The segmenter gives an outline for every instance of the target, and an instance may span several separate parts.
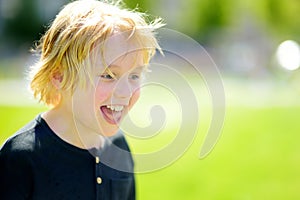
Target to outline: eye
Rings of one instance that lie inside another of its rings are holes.
[[[115,78],[111,76],[113,75],[107,74],[103,74],[99,76],[102,78],[108,80],[112,80]]]
[[[129,77],[130,79],[136,81],[140,80],[140,76],[142,75],[136,74],[131,74]]]

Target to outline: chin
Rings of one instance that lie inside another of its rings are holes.
[[[108,128],[101,131],[101,135],[106,136],[104,137],[109,137],[113,136],[119,131],[119,127],[114,127],[116,128]]]

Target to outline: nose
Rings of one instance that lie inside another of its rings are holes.
[[[114,96],[118,98],[126,99],[131,97],[133,92],[133,88],[126,77],[121,77],[123,78],[119,79],[115,87],[114,92]]]

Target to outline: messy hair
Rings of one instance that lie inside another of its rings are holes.
[[[126,9],[122,3],[107,3],[96,0],[79,0],[67,4],[58,14],[34,50],[40,54],[40,60],[31,67],[31,81],[30,86],[35,98],[47,105],[57,105],[60,100],[62,91],[70,91],[72,95],[74,90],[78,85],[82,85],[87,81],[85,77],[90,77],[90,66],[87,65],[86,61],[92,50],[96,45],[100,44],[114,34],[126,31],[130,32],[129,37],[133,37],[143,49],[144,53],[144,61],[146,65],[151,58],[160,47],[155,36],[155,31],[163,25],[162,20],[158,18],[152,21],[148,20],[146,14],[133,10]],[[61,86],[58,90],[51,82],[52,78],[58,74],[61,76]]]

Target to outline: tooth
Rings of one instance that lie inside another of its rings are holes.
[[[115,111],[120,111],[120,106],[116,106],[115,109]]]
[[[114,106],[114,111],[117,111],[118,112],[123,110],[123,106]]]
[[[113,111],[117,111],[118,112],[123,110],[124,108],[124,106],[120,106],[116,105],[117,106],[111,105],[110,105],[105,106]]]

